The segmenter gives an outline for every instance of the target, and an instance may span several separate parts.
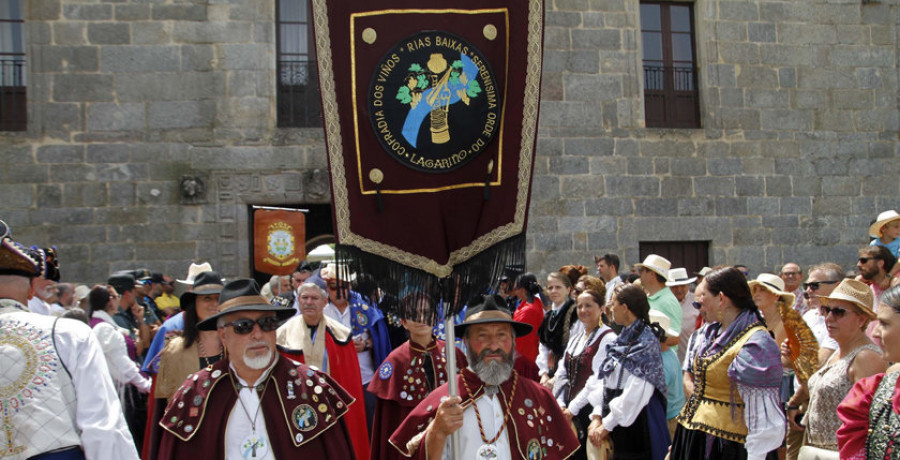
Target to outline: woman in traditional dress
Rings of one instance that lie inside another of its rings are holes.
[[[732,266],[711,271],[695,290],[696,300],[707,313],[707,320],[711,322],[705,331],[691,367],[693,375],[694,390],[679,417],[671,452],[671,460],[720,459],[736,460],[751,459],[777,459],[777,448],[782,444],[785,434],[785,418],[780,399],[780,388],[782,373],[779,348],[766,328],[765,323],[753,301],[746,277]]]
[[[578,321],[581,326],[576,333],[571,335],[563,355],[558,364],[553,393],[563,410],[563,414],[574,424],[581,447],[572,458],[577,459],[586,459],[587,430],[590,423],[590,416],[593,409],[587,397],[598,384],[596,376],[606,355],[606,347],[615,341],[616,335],[610,328],[602,324],[600,320],[601,309],[605,298],[605,286],[602,292],[587,290],[579,295],[576,301]]]
[[[155,459],[162,433],[158,423],[167,405],[167,401],[184,382],[189,375],[213,364],[224,356],[224,350],[220,342],[216,331],[198,331],[196,324],[217,313],[219,295],[223,287],[222,277],[215,271],[207,271],[199,274],[195,277],[192,290],[181,295],[180,304],[183,311],[184,326],[182,335],[168,338],[165,346],[160,353],[159,366],[152,395],[154,399],[147,432],[150,439],[148,443],[148,458]]]
[[[515,283],[513,292],[518,299],[519,303],[513,315],[514,321],[523,322],[532,326],[533,330],[526,335],[516,338],[516,351],[533,363],[537,361],[539,340],[537,332],[544,318],[544,310],[542,301],[538,295],[541,291],[541,287],[537,282],[535,275],[529,272],[519,275]]]
[[[855,460],[897,458],[900,451],[900,378],[900,365],[896,364],[883,373],[861,379],[857,382],[836,410],[843,425],[837,430],[837,437],[841,458]],[[894,287],[881,294],[877,317],[877,323],[874,333],[876,338],[881,340],[885,360],[889,362],[900,363],[900,287]]]
[[[576,314],[575,302],[571,295],[573,289],[569,277],[560,272],[551,272],[548,276],[545,290],[551,302],[551,308],[545,315],[538,331],[538,336],[540,340],[538,357],[536,363],[539,370],[540,383],[549,389],[553,388],[554,383],[553,379],[557,370],[557,364],[562,357],[570,338],[581,329],[581,325]]]
[[[799,405],[807,405],[808,409],[801,423],[806,435],[800,453],[800,459],[812,452],[822,458],[838,458],[838,444],[836,431],[842,425],[836,411],[837,407],[858,380],[884,371],[886,367],[880,348],[872,342],[865,333],[868,322],[876,317],[873,311],[874,294],[867,284],[846,278],[827,296],[817,296],[821,303],[820,312],[825,319],[829,336],[835,339],[839,346],[823,366],[810,377],[808,384],[809,395],[796,395],[788,402],[789,418],[793,417]]]
[[[664,458],[670,442],[670,437],[666,423],[666,394],[667,390],[661,354],[660,340],[666,333],[657,325],[651,325],[649,317],[650,306],[646,294],[636,285],[624,285],[617,288],[612,298],[612,320],[623,326],[621,333],[607,349],[607,354],[596,376],[601,382],[589,395],[588,400],[593,407],[588,437],[591,443],[598,447],[608,438],[612,439],[614,459],[645,459],[660,460]]]

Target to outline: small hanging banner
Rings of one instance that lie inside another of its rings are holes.
[[[305,216],[303,212],[288,210],[257,209],[253,209],[254,249],[254,269],[260,272],[275,275],[290,275],[305,256]]]
[[[524,266],[525,232],[540,99],[544,0],[311,0],[332,189],[338,260],[354,272],[372,274],[383,289],[401,296],[406,292],[420,291],[445,301],[452,313],[473,294],[484,293],[509,265]]]

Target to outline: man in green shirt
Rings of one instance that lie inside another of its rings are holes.
[[[636,264],[639,274],[641,283],[648,296],[651,310],[659,310],[669,317],[672,330],[679,330],[682,323],[682,313],[680,303],[672,292],[665,284],[668,280],[668,276],[671,265],[670,261],[656,254],[651,254],[646,257],[643,263]],[[680,340],[677,335],[673,337],[667,337],[665,344],[677,352],[677,346]]]

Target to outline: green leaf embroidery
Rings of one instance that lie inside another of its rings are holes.
[[[406,86],[401,86],[398,90],[396,97],[402,104],[409,104],[412,100],[410,93],[410,89]]]
[[[473,79],[468,82],[466,93],[471,98],[477,97],[478,94],[482,92],[482,90],[480,86],[476,80]]]

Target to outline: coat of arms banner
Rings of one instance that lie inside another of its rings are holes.
[[[254,270],[273,275],[290,275],[299,264],[306,257],[305,244],[305,214],[301,211],[270,209],[253,209]]]
[[[337,1],[311,0],[332,188],[338,257],[354,271],[371,274],[384,286],[395,282],[398,295],[418,289],[455,304],[447,293],[458,300],[486,289],[510,266],[524,266],[524,239],[538,117],[543,35],[543,0],[441,0],[428,2],[399,0]]]

